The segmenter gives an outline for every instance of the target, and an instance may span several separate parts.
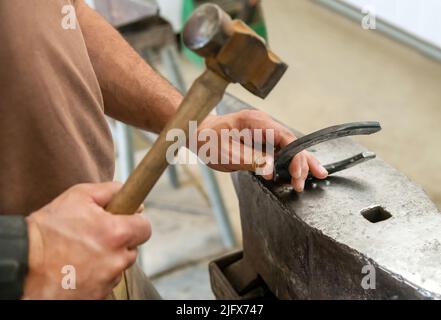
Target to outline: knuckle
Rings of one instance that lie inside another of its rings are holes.
[[[121,274],[128,266],[130,262],[129,257],[128,259],[127,255],[121,255],[121,256],[116,259],[115,258],[114,271],[114,276],[117,276]]]
[[[145,218],[143,218],[144,222],[142,223],[144,224],[143,226],[145,238],[145,241],[147,241],[151,238],[152,234],[152,229],[151,224],[149,220]]]
[[[69,204],[75,206],[80,206],[83,204],[84,200],[84,194],[80,191],[77,189],[71,189],[73,190],[69,190],[61,196],[60,197],[60,198],[64,204]]]
[[[120,247],[126,242],[129,235],[129,229],[118,220],[111,216],[111,219],[104,219],[102,223],[104,230],[106,242],[109,246],[113,248]]]
[[[268,116],[263,112],[258,110],[253,110],[247,109],[249,110],[244,110],[240,111],[241,115],[244,120],[255,119],[264,119]]]
[[[136,222],[136,227],[133,232],[132,236],[138,238],[140,243],[139,244],[149,240],[151,236],[152,232],[152,229],[150,221],[144,216],[141,214],[137,214],[136,216],[135,214]]]
[[[295,157],[294,157],[289,165],[289,169],[292,170],[298,169],[296,168],[299,166],[299,162],[297,158]]]
[[[307,165],[302,168],[302,172],[301,179],[304,180],[306,179],[309,173],[309,166]]]
[[[306,162],[306,158],[305,161],[302,161],[302,166],[301,164],[302,171],[306,171],[306,173],[309,169],[309,166],[307,160]]]
[[[129,252],[128,253],[126,259],[126,266],[130,266],[135,263],[137,258],[138,252],[137,250],[133,250]]]
[[[240,112],[239,110],[239,114],[242,118],[246,118],[251,114],[252,110],[241,110]]]
[[[302,163],[302,158],[301,154],[297,154],[293,159],[291,163],[295,169],[296,168],[301,167]]]
[[[68,189],[67,194],[68,197],[82,199],[82,198],[86,198],[90,192],[90,185],[88,184],[78,184]]]
[[[111,235],[114,240],[116,244],[121,244],[125,242],[126,242],[130,235],[130,230],[124,225],[119,223],[114,225],[112,232],[111,231],[112,235]]]
[[[88,188],[89,184],[84,184],[84,183],[82,184],[78,184],[71,187],[70,190],[76,192],[85,192]]]

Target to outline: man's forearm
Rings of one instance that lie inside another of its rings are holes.
[[[155,132],[160,132],[176,110],[182,99],[182,95],[167,81],[159,75],[136,53],[117,31],[98,14],[81,1],[78,1],[77,10],[77,15],[85,40],[93,67],[97,76],[103,95],[106,115],[139,128]]]

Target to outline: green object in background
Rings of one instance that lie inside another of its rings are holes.
[[[263,19],[262,18],[259,22],[251,24],[250,27],[259,35],[267,41],[268,41],[268,36],[266,27],[265,23]]]
[[[262,14],[261,7],[259,7],[259,16],[250,26],[255,32],[267,41],[268,40],[267,29]],[[183,0],[183,8],[182,15],[184,23],[188,20],[197,6],[194,0]],[[197,65],[204,66],[204,59],[199,56],[187,48],[183,44],[183,51],[186,57],[192,62]],[[198,1],[198,5],[202,2],[212,2],[217,3],[220,1]]]
[[[182,21],[185,23],[189,18],[195,9],[196,8],[195,4],[193,0],[184,0],[183,7],[183,17]],[[199,56],[183,45],[183,51],[185,56],[192,62],[197,65],[198,65],[202,66],[204,63],[204,59]]]

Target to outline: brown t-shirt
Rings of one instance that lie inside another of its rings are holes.
[[[114,166],[114,152],[110,131],[104,117],[103,101],[99,85],[91,63],[80,27],[66,30],[61,26],[64,15],[62,10],[64,5],[75,5],[75,0],[0,0],[0,214],[28,214],[48,203],[58,195],[71,186],[79,183],[108,181],[113,178]]]

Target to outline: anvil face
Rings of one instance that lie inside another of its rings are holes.
[[[242,172],[233,175],[240,206],[244,247],[244,256],[261,276],[271,290],[280,299],[414,299],[441,298],[441,214],[421,188],[379,158],[337,174],[315,185],[311,185],[302,193],[298,194],[288,186],[264,181],[250,173]],[[312,152],[325,164],[366,150],[347,137],[316,146]],[[220,109],[225,114],[247,106],[228,97]]]

